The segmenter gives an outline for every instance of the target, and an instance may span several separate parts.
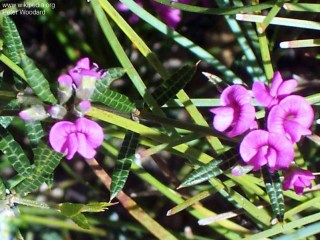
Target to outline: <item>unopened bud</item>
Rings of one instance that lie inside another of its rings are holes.
[[[79,116],[77,117],[82,117],[88,112],[91,107],[91,103],[89,102],[90,101],[82,100],[79,104],[75,106],[74,111],[75,115]]]
[[[92,76],[83,76],[83,77],[76,91],[76,97],[82,100],[89,100],[93,93],[95,89],[95,83],[97,78]]]
[[[51,106],[48,110],[48,112],[52,118],[61,120],[62,119],[64,118],[67,113],[67,110],[61,105],[55,105]]]
[[[48,115],[45,110],[43,106],[44,105],[40,105],[36,104],[38,105],[34,105],[29,108],[24,110],[19,113],[20,118],[21,118],[26,121],[31,121],[42,120],[48,117]]]
[[[64,74],[66,75],[63,75],[59,76],[58,80],[59,84],[58,91],[58,96],[60,104],[63,104],[67,102],[70,98],[72,94],[72,86],[73,82],[72,78],[68,75]]]

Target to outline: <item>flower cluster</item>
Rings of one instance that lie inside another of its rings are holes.
[[[213,125],[215,129],[221,132],[225,132],[228,137],[233,137],[241,135],[250,130],[244,137],[240,145],[239,152],[244,163],[252,166],[253,171],[259,170],[262,166],[267,166],[271,172],[278,170],[282,170],[285,178],[283,185],[284,190],[294,187],[297,194],[302,194],[304,186],[311,187],[311,180],[315,178],[311,172],[290,166],[294,160],[294,149],[293,144],[300,141],[301,137],[307,135],[311,134],[310,128],[312,124],[314,116],[313,109],[306,99],[300,96],[291,94],[297,86],[296,80],[292,79],[284,81],[280,73],[276,72],[269,87],[265,84],[261,82],[254,82],[252,90],[253,96],[257,102],[266,108],[266,115],[267,117],[265,129],[259,129],[258,125],[255,119],[255,110],[252,104],[250,92],[244,87],[240,85],[229,86],[222,92],[220,100],[222,106],[209,110],[214,114]]]
[[[95,88],[95,81],[105,76],[106,70],[100,70],[96,63],[91,64],[89,58],[82,58],[77,62],[75,66],[68,71],[68,74],[64,74],[58,77],[58,96],[59,104],[50,106],[46,109],[42,103],[32,105],[28,108],[20,112],[19,115],[24,121],[31,121],[42,120],[50,116],[51,118],[61,120],[65,118],[67,114],[66,103],[73,99],[72,110],[73,114],[79,117],[75,122],[67,121],[60,121],[55,123],[52,127],[49,133],[49,141],[53,149],[58,152],[65,153],[67,159],[72,159],[76,152],[86,159],[90,159],[94,157],[96,153],[95,149],[101,145],[104,138],[104,134],[102,128],[94,121],[84,118],[84,116],[91,106],[91,104],[89,100],[92,95]]]

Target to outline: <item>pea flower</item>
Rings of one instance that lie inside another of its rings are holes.
[[[253,166],[253,172],[259,169],[265,165],[269,166],[271,172],[273,172],[277,169],[281,169],[289,167],[294,158],[294,149],[292,143],[284,136],[280,134],[275,133],[271,133],[264,130],[254,130],[247,134],[244,138],[240,145],[240,150],[239,148],[240,155],[245,163]]]
[[[91,120],[82,117],[77,119],[75,123],[68,121],[61,121],[54,124],[51,129],[49,133],[49,141],[53,149],[58,152],[65,153],[68,160],[72,159],[74,157],[75,153],[79,153],[83,158],[90,159],[94,157],[96,153],[95,149],[99,147],[102,143],[104,138],[104,134],[102,128],[95,122]]]
[[[288,190],[290,188],[294,188],[294,190],[298,195],[302,195],[305,187],[311,188],[311,181],[316,178],[315,177],[310,171],[297,168],[293,167],[284,172],[284,176],[283,187],[284,190]]]
[[[268,131],[285,135],[293,142],[298,142],[303,135],[310,135],[311,133],[310,128],[313,122],[314,114],[312,107],[306,99],[300,96],[292,95],[287,97],[280,101],[280,103],[272,108],[268,116],[267,124],[268,126]]]
[[[240,135],[255,125],[255,110],[251,102],[251,97],[249,91],[240,85],[233,85],[226,88],[222,93],[220,99],[221,107],[210,109],[211,112],[215,114],[213,121],[213,125],[215,129],[221,132],[225,132],[229,129],[232,129],[227,132],[227,136],[231,138]]]
[[[89,100],[95,88],[95,84],[96,80],[102,78],[105,74],[106,70],[99,70],[98,64],[94,63],[91,64],[89,58],[81,58],[77,63],[75,67],[69,70],[69,73],[77,87],[76,90],[76,96],[80,99],[85,100]]]
[[[265,83],[259,82],[255,82],[253,85],[252,89],[254,98],[263,106],[270,108],[279,103],[280,100],[291,94],[293,90],[297,87],[297,81],[293,79],[283,81],[281,74],[277,70],[277,73],[276,71],[272,80],[270,88],[267,87]]]

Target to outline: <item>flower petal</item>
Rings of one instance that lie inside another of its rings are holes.
[[[49,140],[50,144],[55,151],[60,152],[64,152],[62,149],[68,138],[69,134],[75,131],[75,127],[73,123],[68,121],[61,121],[59,122],[54,124],[51,129],[49,133]]]
[[[96,152],[92,146],[87,140],[87,136],[83,133],[77,133],[77,137],[79,144],[78,153],[82,156],[87,159],[91,159],[95,156]]]
[[[277,97],[278,90],[280,86],[283,81],[283,79],[279,71],[276,71],[274,74],[273,78],[271,82],[270,91],[270,95],[274,97]]]
[[[268,144],[268,138],[269,134],[267,131],[261,130],[254,130],[247,134],[241,142],[239,152],[244,162],[249,162],[258,152],[260,148]]]
[[[251,104],[251,97],[249,92],[247,89],[240,85],[234,85],[227,87],[222,93],[220,99],[221,105],[226,106],[238,105]]]
[[[261,105],[266,107],[269,106],[273,99],[273,98],[270,94],[268,90],[266,85],[264,83],[260,82],[255,82],[253,85],[252,90],[254,98],[258,101]]]
[[[209,110],[213,113],[217,115],[214,116],[213,123],[213,127],[218,131],[222,132],[224,131],[231,126],[232,123],[234,118],[234,110],[230,107],[220,107]]]
[[[227,133],[227,136],[231,138],[236,136],[240,135],[246,131],[251,127],[254,126],[255,116],[255,110],[252,104],[245,104],[241,106],[240,105],[239,115],[235,117],[234,121],[235,123],[234,127],[233,128],[230,132]]]
[[[94,149],[95,148],[99,147],[102,143],[104,139],[104,135],[103,130],[100,126],[100,125],[95,122],[88,119],[81,117],[83,118],[78,118],[75,123],[77,131],[81,133],[84,133],[86,136],[87,143],[91,145]]]
[[[277,95],[283,97],[284,97],[292,93],[297,86],[298,84],[296,80],[292,79],[291,80],[287,80],[283,82],[282,83],[279,87],[278,92],[277,90]]]
[[[77,151],[78,151],[79,147],[78,139],[77,138],[76,133],[73,133],[69,134],[66,140],[66,141],[63,145],[61,151],[62,149],[62,152],[67,154],[66,157],[68,160],[72,159]]]

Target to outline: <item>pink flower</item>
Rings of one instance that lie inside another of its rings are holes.
[[[281,75],[279,71],[275,72],[275,73],[271,83],[270,90],[264,83],[260,82],[255,82],[252,89],[254,97],[261,105],[270,108],[275,105],[282,99],[291,94],[294,89],[295,89],[297,85],[297,81],[293,79],[288,80],[284,82]]]
[[[175,29],[180,21],[181,21],[181,13],[180,9],[171,8],[171,7],[164,5],[154,1],[150,1],[151,5],[155,8],[160,17],[170,28]],[[177,2],[181,2],[183,1],[174,0],[173,1]]]
[[[240,145],[240,149],[239,151],[243,161],[252,166],[254,171],[265,165],[269,166],[271,173],[277,169],[281,169],[286,168],[290,165],[294,158],[294,149],[292,144],[284,135],[274,133],[270,133],[264,130],[254,130],[247,134],[244,138]]]
[[[312,107],[306,99],[300,96],[292,95],[287,97],[280,101],[280,103],[272,108],[268,116],[267,124],[268,126],[268,131],[285,135],[293,142],[298,142],[303,135],[307,135],[311,134],[310,128],[313,122],[314,114]]]
[[[288,190],[290,188],[294,188],[294,190],[298,195],[302,195],[305,187],[311,188],[311,180],[315,179],[315,177],[310,171],[301,169],[299,168],[290,168],[289,170],[284,172],[284,176],[283,187],[284,190]]]
[[[245,132],[251,127],[255,126],[255,110],[251,102],[251,97],[249,91],[240,85],[235,85],[227,87],[221,94],[220,100],[222,107],[210,109],[211,112],[215,114],[213,121],[213,125],[215,129],[221,132],[226,131],[231,128],[232,129],[227,132],[227,136],[231,138],[239,135]]]
[[[86,159],[90,159],[94,157],[96,153],[95,149],[101,145],[104,138],[104,134],[102,129],[96,122],[89,120],[85,118],[78,118],[75,123],[67,121],[61,121],[54,124],[50,131],[49,136],[49,141],[53,149],[58,152],[65,153],[68,160],[72,159],[77,152]]]
[[[102,78],[105,74],[105,70],[99,70],[99,68],[97,64],[95,63],[90,64],[90,59],[88,58],[82,58],[77,62],[76,66],[69,70],[69,73],[73,80],[76,85],[79,86],[84,76],[92,77],[97,78]]]

